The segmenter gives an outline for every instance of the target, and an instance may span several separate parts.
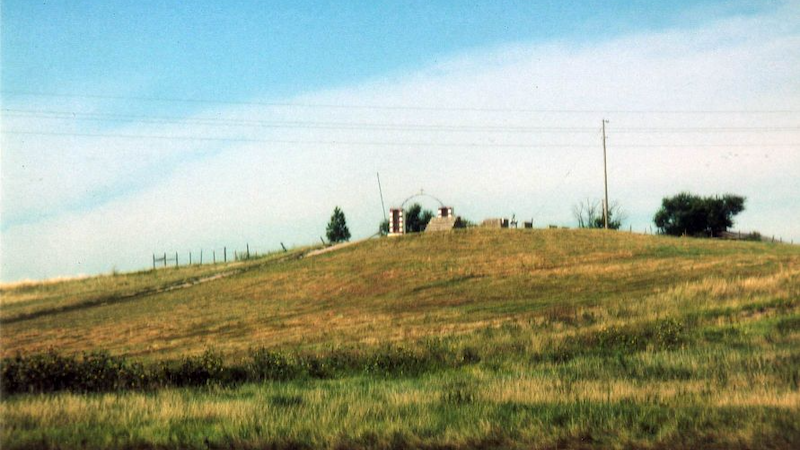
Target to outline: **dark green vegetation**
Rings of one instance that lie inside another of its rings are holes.
[[[675,236],[683,235],[705,237],[718,237],[733,225],[733,217],[744,210],[745,197],[728,194],[721,196],[700,197],[686,192],[663,199],[662,206],[655,216],[654,221],[659,230],[663,233]]]
[[[3,288],[3,321],[2,345],[5,394],[1,403],[3,448],[449,448],[798,448],[800,433],[800,250],[794,246],[752,242],[725,242],[585,230],[468,230],[370,241],[313,257],[271,257],[216,269],[240,272],[195,286],[103,304],[95,301],[102,292],[124,293],[144,286],[149,276],[156,283],[176,283],[190,273],[168,270],[68,282]],[[42,373],[67,373],[66,383],[31,382],[42,366]],[[143,383],[118,382],[120,373],[144,375]],[[110,354],[81,354],[103,349]],[[32,389],[51,393],[15,393]]]
[[[61,355],[55,351],[3,359],[0,378],[2,394],[37,393],[68,391],[81,393],[138,390],[151,390],[169,387],[204,386],[233,387],[248,382],[281,381],[304,379],[326,379],[358,375],[385,377],[413,376],[479,362],[480,358],[475,351],[467,347],[457,351],[437,340],[429,340],[415,350],[394,346],[386,346],[365,351],[357,349],[338,349],[321,354],[291,354],[265,349],[251,350],[249,359],[236,363],[226,363],[220,355],[209,350],[200,355],[185,357],[179,360],[171,360],[145,364],[103,352],[85,353],[81,355]]]
[[[350,239],[351,235],[346,223],[346,219],[344,214],[341,209],[337,206],[334,210],[326,229],[326,235],[329,241],[329,242],[336,243],[348,241]]]
[[[436,216],[429,210],[423,210],[422,208],[418,203],[414,203],[404,212],[405,224],[405,231],[408,233],[415,233],[424,231],[431,219]]]

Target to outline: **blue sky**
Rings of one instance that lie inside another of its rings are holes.
[[[151,253],[251,244],[266,250],[315,242],[335,204],[343,205],[356,238],[371,235],[380,216],[374,176],[380,170],[389,205],[424,187],[473,219],[515,213],[538,223],[572,224],[571,205],[582,198],[598,198],[599,120],[609,118],[611,196],[622,204],[634,229],[646,230],[661,197],[687,188],[705,194],[734,191],[750,198],[738,225],[800,241],[797,224],[800,217],[798,141],[800,90],[798,6],[782,1],[572,2],[269,2],[81,2],[3,1],[1,13],[2,192],[0,214],[1,281],[144,268]],[[313,107],[296,105],[368,105],[404,107],[376,109]],[[457,133],[424,127],[461,127]],[[541,132],[513,130],[520,127],[538,127]]]
[[[343,2],[305,1],[269,2],[267,8],[262,2],[64,1],[37,2],[5,0],[2,15],[2,80],[3,90],[70,93],[105,93],[162,97],[246,100],[256,97],[279,98],[413,69],[466,50],[507,43],[563,40],[588,44],[621,34],[674,26],[688,26],[719,16],[756,12],[770,7],[774,2],[685,1],[663,2],[601,1],[485,1],[443,2],[429,1],[381,2],[377,1]]]

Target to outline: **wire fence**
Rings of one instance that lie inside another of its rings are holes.
[[[252,246],[248,243],[242,248],[237,248],[224,246],[215,248],[202,248],[198,250],[188,250],[181,252],[165,252],[157,254],[152,253],[152,269],[160,268],[223,263],[249,260],[261,257],[278,252],[287,252],[288,250],[282,242],[280,249]]]

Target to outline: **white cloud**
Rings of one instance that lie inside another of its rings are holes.
[[[496,126],[596,127],[596,133],[510,133],[318,129],[222,128],[193,124],[135,124],[112,128],[80,123],[55,131],[170,136],[233,136],[259,140],[440,143],[455,147],[214,142],[3,136],[3,217],[2,279],[9,280],[146,267],[152,252],[221,247],[279,248],[279,243],[306,244],[318,239],[335,204],[343,207],[355,237],[372,235],[381,217],[375,174],[380,171],[388,208],[423,187],[473,220],[495,215],[533,216],[537,224],[571,224],[570,206],[581,198],[602,196],[601,118],[609,119],[610,191],[629,213],[634,229],[643,230],[664,196],[688,189],[703,194],[731,191],[748,196],[748,210],[739,217],[741,227],[800,241],[800,184],[800,151],[784,144],[800,144],[798,130],[726,133],[666,133],[626,134],[621,130],[633,127],[798,127],[797,114],[689,114],[488,112],[472,110],[343,109],[233,106],[210,108],[196,116],[250,120]],[[729,19],[696,28],[628,36],[598,44],[517,44],[465,53],[410,74],[396,75],[342,88],[310,93],[291,100],[298,103],[436,106],[455,105],[476,108],[573,109],[605,111],[654,110],[796,110],[800,101],[800,25],[786,20],[797,8],[790,6],[773,14]],[[560,148],[456,147],[460,144],[588,145],[593,147]],[[41,123],[4,118],[3,130],[29,128]],[[667,144],[672,147],[630,147],[634,144]],[[50,216],[40,221],[23,220],[38,215]],[[110,191],[120,195],[100,201]],[[741,147],[702,147],[733,144]]]

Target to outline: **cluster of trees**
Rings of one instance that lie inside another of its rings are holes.
[[[662,205],[654,217],[654,221],[660,233],[670,235],[679,236],[718,237],[733,225],[733,217],[744,210],[745,197],[731,194],[704,197],[685,192],[683,192],[671,197],[665,197],[662,201]],[[587,199],[573,206],[573,214],[580,228],[604,228],[603,206],[601,201]],[[617,202],[612,202],[608,209],[608,225],[610,229],[619,229],[625,219],[625,215]]]
[[[434,216],[433,212],[423,209],[418,203],[414,203],[404,212],[405,228],[405,232],[410,233],[420,232],[424,231],[430,221]]]
[[[745,197],[729,194],[718,196],[701,197],[687,192],[683,192],[672,197],[664,198],[661,207],[654,217],[654,221],[660,232],[665,234],[677,236],[686,235],[690,236],[717,237],[733,225],[733,217],[744,210]]]

